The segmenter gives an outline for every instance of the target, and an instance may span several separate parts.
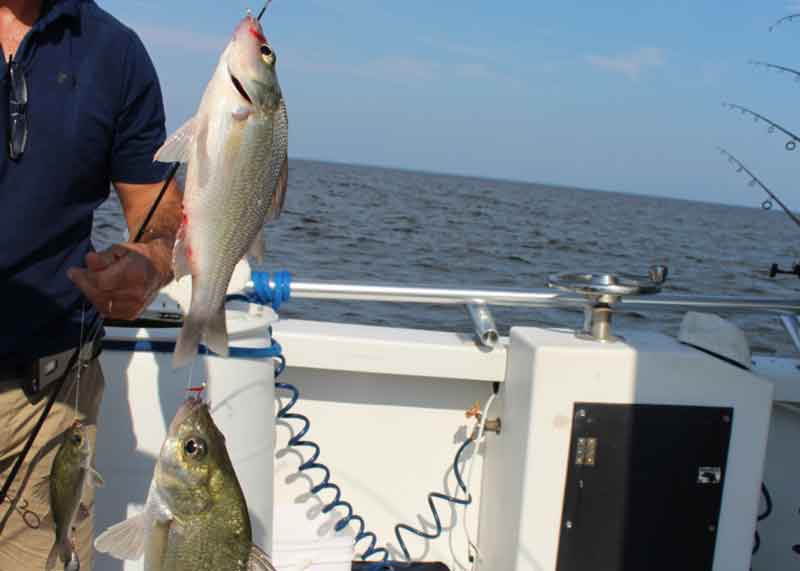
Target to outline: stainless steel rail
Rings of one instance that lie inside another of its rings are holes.
[[[547,308],[582,308],[588,301],[583,295],[547,289],[513,290],[479,289],[463,289],[417,286],[373,285],[348,283],[291,282],[291,296],[300,299],[319,299],[369,301],[455,305],[467,305],[473,303],[483,303],[490,306],[513,306]],[[677,310],[700,309],[739,312],[770,313],[800,313],[800,297],[790,298],[722,296],[670,294],[662,293],[648,296],[629,296],[611,306],[618,311],[653,310]]]

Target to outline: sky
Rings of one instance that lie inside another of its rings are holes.
[[[262,23],[278,59],[278,72],[290,119],[289,157],[384,166],[757,206],[765,197],[716,150],[720,145],[736,156],[792,208],[800,208],[800,190],[795,177],[800,151],[785,151],[786,137],[721,104],[727,102],[749,107],[800,135],[797,108],[800,84],[793,76],[748,63],[757,60],[800,69],[800,19],[769,29],[780,17],[800,12],[800,1],[619,0],[614,2],[510,0],[491,2],[439,0],[274,0]],[[247,8],[257,12],[261,6],[243,1],[97,0],[100,5],[140,34],[156,66],[164,93],[168,127],[171,131],[194,113],[220,54]]]

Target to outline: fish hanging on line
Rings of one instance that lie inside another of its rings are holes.
[[[49,571],[57,569],[60,561],[65,571],[77,571],[80,567],[76,547],[72,541],[73,526],[89,515],[88,509],[81,501],[86,487],[99,487],[104,484],[103,479],[92,466],[92,449],[87,427],[76,421],[64,434],[63,441],[54,459],[49,476],[37,485],[33,492],[41,499],[47,499],[51,509],[48,519],[52,518],[53,525],[55,529],[55,542],[49,554],[45,569]]]
[[[259,262],[263,260],[264,243],[262,230],[265,223],[276,219],[282,211],[287,188],[288,170],[288,115],[276,72],[276,55],[263,33],[260,23],[249,14],[237,25],[232,39],[223,52],[195,115],[169,138],[155,156],[157,161],[186,163],[187,167],[183,206],[183,218],[173,255],[173,267],[176,280],[188,274],[192,277],[191,304],[178,339],[172,365],[176,368],[186,365],[193,359],[202,340],[218,355],[228,356],[228,337],[225,319],[224,300],[234,267],[248,252]]]
[[[143,512],[109,528],[95,539],[95,549],[121,559],[138,559],[144,556],[144,571],[275,571],[265,553],[253,544],[247,505],[226,448],[224,436],[213,421],[206,402],[191,395],[177,411],[161,449]]]

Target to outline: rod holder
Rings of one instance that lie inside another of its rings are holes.
[[[476,335],[480,344],[491,349],[495,347],[499,340],[499,336],[498,331],[489,307],[483,302],[476,301],[476,302],[467,303],[466,307],[472,321]]]

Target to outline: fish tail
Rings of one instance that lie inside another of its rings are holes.
[[[51,571],[57,569],[70,561],[71,555],[73,548],[71,541],[67,538],[63,538],[65,539],[60,541],[57,539],[50,551],[45,568],[46,571]],[[59,566],[59,559],[61,563]]]
[[[229,355],[228,346],[228,336],[225,315],[225,308],[224,304],[211,319],[207,322],[205,330],[205,340],[211,350],[217,354],[226,357]]]
[[[173,369],[181,368],[191,362],[196,356],[199,345],[201,341],[203,331],[206,325],[205,320],[191,313],[191,309],[189,313],[185,318],[183,326],[178,337],[173,358]]]
[[[204,337],[208,347],[215,353],[226,358],[229,354],[228,347],[228,336],[225,318],[225,310],[224,305],[211,317],[195,315],[190,311],[184,320],[183,326],[178,338],[173,358],[173,368],[180,368],[191,362],[195,356],[199,345]]]

